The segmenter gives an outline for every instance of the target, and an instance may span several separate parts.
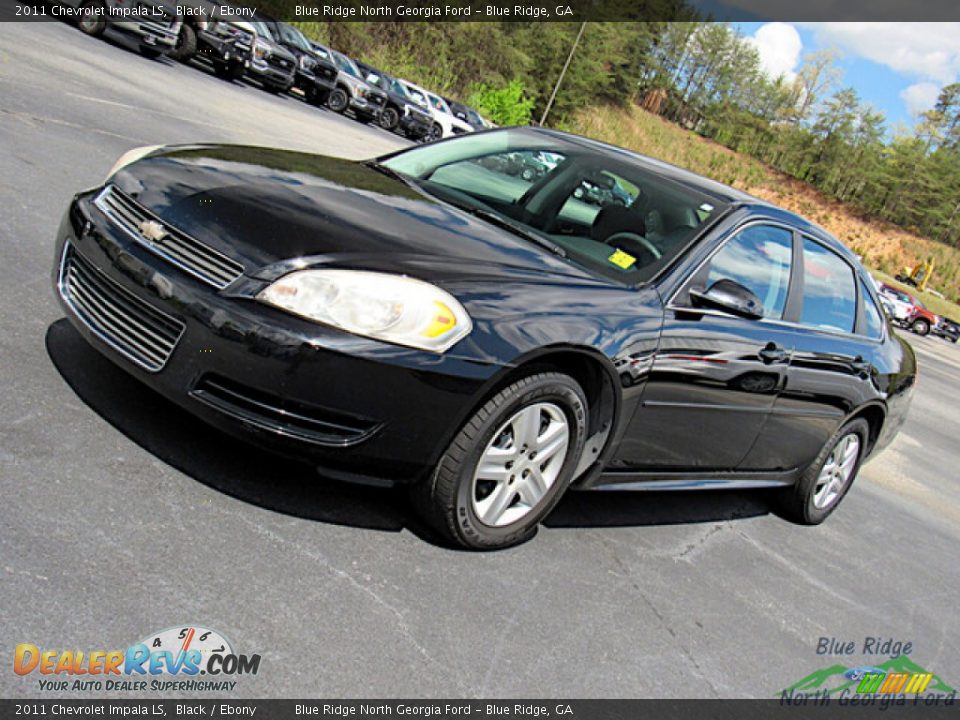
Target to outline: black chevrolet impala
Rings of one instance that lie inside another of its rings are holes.
[[[888,444],[904,421],[916,375],[914,352],[889,329],[868,275],[848,250],[815,224],[731,188],[615,147],[547,130],[506,129],[467,136],[364,162],[254,147],[192,146],[138,149],[121,158],[103,186],[75,196],[59,229],[54,280],[64,310],[87,341],[146,384],[213,425],[255,443],[306,459],[332,477],[378,484],[409,483],[416,506],[434,527],[455,543],[477,548],[503,547],[528,537],[567,489],[776,488],[785,515],[810,525],[824,520],[848,491],[862,462]],[[546,167],[531,181],[507,170],[523,158]]]

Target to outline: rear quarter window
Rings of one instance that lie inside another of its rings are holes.
[[[800,323],[818,329],[838,332],[853,333],[856,316],[856,288],[853,270],[841,257],[824,246],[808,238],[803,238],[804,285],[803,292],[803,306]]]

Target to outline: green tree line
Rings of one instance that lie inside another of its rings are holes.
[[[795,77],[771,78],[763,71],[756,48],[728,24],[682,20],[674,22],[588,23],[546,124],[561,127],[574,112],[587,106],[636,104],[804,181],[867,215],[886,220],[960,248],[960,83],[944,87],[936,104],[913,128],[889,132],[883,114],[862,101],[853,88],[841,87],[832,52],[808,54]],[[441,93],[483,105],[494,121],[513,124],[539,120],[580,27],[578,23],[503,23],[321,22],[297,24],[306,34],[376,66]]]

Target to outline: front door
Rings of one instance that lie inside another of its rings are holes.
[[[785,381],[793,346],[793,331],[781,321],[787,306],[793,250],[792,231],[782,226],[762,223],[748,225],[731,236],[687,282],[667,309],[660,345],[639,406],[628,426],[612,469],[699,471],[736,469],[753,447]],[[706,288],[721,279],[730,279],[750,289],[763,303],[763,318],[755,320],[732,316],[719,311],[691,307],[688,290]]]

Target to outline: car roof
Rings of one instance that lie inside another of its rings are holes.
[[[677,166],[633,151],[579,135],[546,128],[525,127],[512,129],[546,136],[600,153],[621,161],[631,162],[651,172],[665,177],[673,182],[699,192],[725,204],[740,207],[757,216],[784,222],[830,246],[835,251],[843,255],[849,260],[857,260],[856,255],[826,229],[799,215],[745,192]]]

